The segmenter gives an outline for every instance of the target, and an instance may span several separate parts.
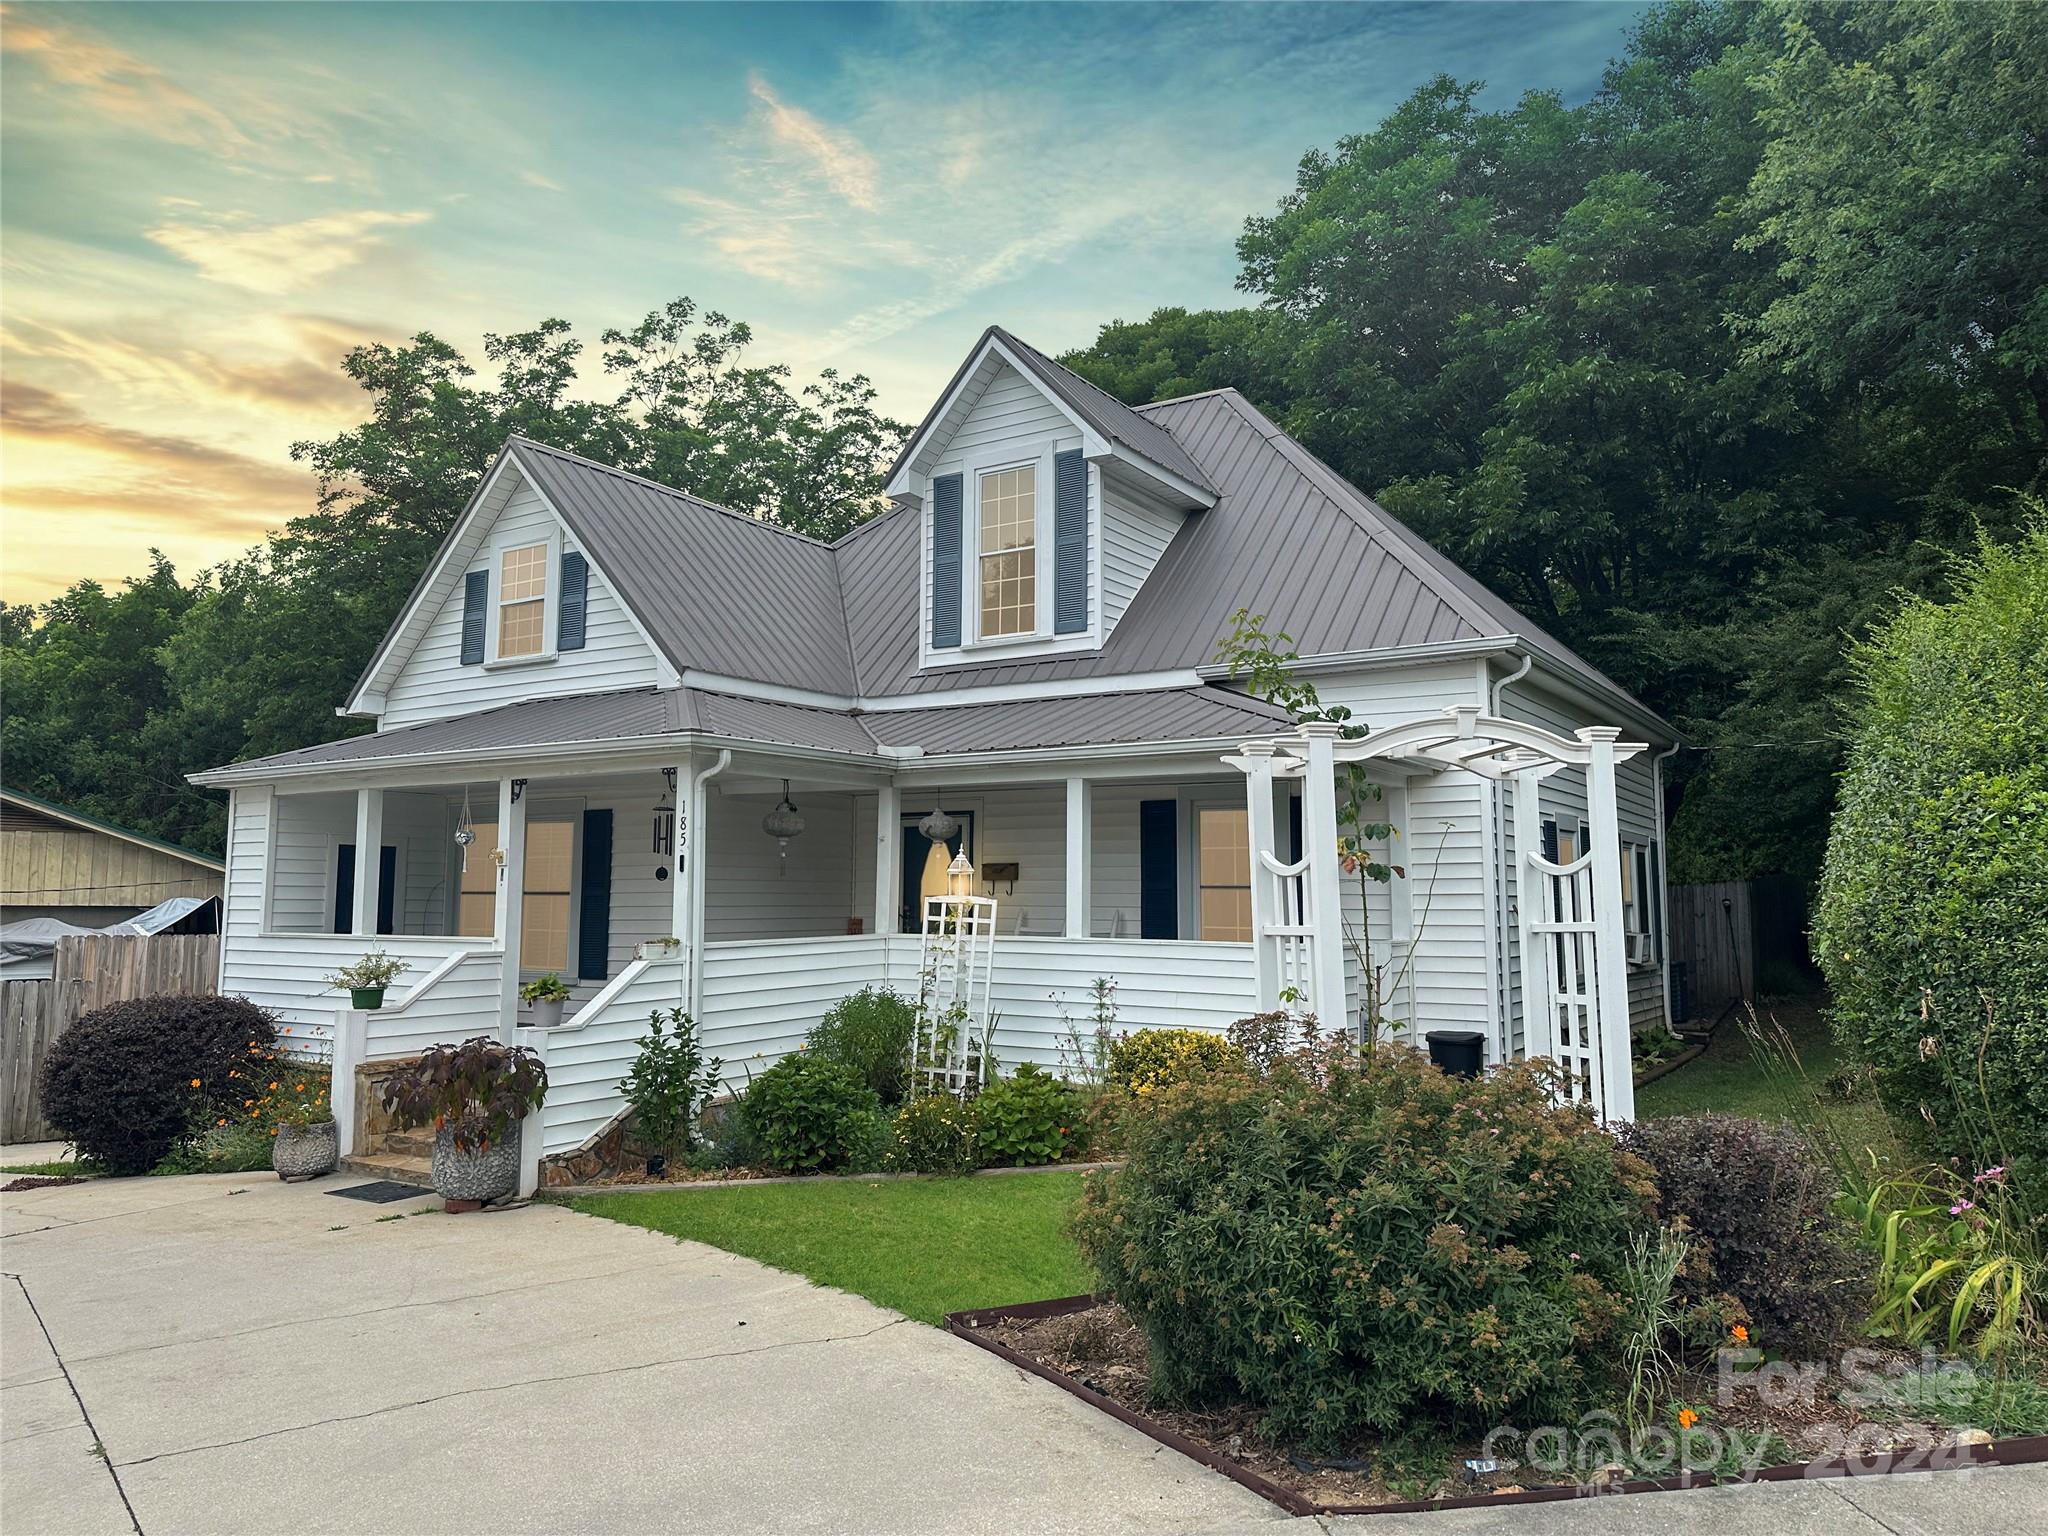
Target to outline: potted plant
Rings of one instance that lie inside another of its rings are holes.
[[[519,990],[520,1001],[533,1005],[535,1027],[552,1028],[561,1025],[564,1005],[571,995],[570,988],[557,973],[548,972],[521,986]]]
[[[478,1036],[457,1046],[437,1045],[422,1053],[415,1063],[387,1078],[382,1091],[383,1103],[405,1130],[432,1124],[437,1133],[432,1157],[434,1187],[454,1208],[471,1208],[517,1191],[519,1170],[519,1126],[525,1115],[542,1104],[547,1086],[546,1066],[531,1049],[505,1045],[490,1036]]]
[[[405,969],[404,963],[379,950],[374,950],[326,979],[333,990],[350,992],[352,1008],[362,1010],[375,1010],[381,1008],[386,989]]]
[[[294,1183],[334,1171],[339,1161],[338,1127],[331,1112],[326,1072],[280,1056],[268,1062],[267,1095],[257,1110],[274,1123],[272,1164],[280,1179]]]
[[[674,958],[681,950],[682,940],[671,935],[642,940],[636,947],[636,958],[644,960],[658,960]]]
[[[651,1151],[645,1162],[649,1178],[663,1177],[669,1157],[692,1149],[704,1110],[721,1084],[722,1063],[716,1058],[705,1060],[693,1018],[681,1009],[651,1012],[649,1030],[619,1091],[631,1109],[637,1136]],[[673,1028],[665,1034],[664,1022]]]

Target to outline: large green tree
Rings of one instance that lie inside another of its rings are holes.
[[[552,318],[527,331],[485,337],[486,384],[459,350],[432,334],[350,350],[340,367],[365,392],[364,420],[328,439],[298,443],[293,454],[318,475],[317,503],[262,545],[183,584],[165,560],[115,594],[88,580],[37,611],[10,606],[0,618],[0,745],[8,783],[201,849],[219,848],[225,831],[221,798],[187,786],[183,773],[246,756],[292,749],[362,728],[334,718],[380,638],[508,435],[516,433],[638,472],[779,525],[830,540],[882,507],[880,473],[908,429],[880,414],[868,379],[829,372],[798,388],[787,366],[748,362],[749,328],[681,298],[627,329],[603,332],[595,371],[567,321]]]

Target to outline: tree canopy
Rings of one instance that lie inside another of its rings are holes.
[[[2048,445],[2048,8],[2020,3],[1752,7],[1681,1],[1651,10],[1583,106],[1539,91],[1502,110],[1481,110],[1478,83],[1436,78],[1370,131],[1308,153],[1275,211],[1248,219],[1237,246],[1249,307],[1112,323],[1066,363],[1131,403],[1232,384],[1385,506],[1677,723],[1689,741],[1671,858],[1677,879],[1816,874],[1838,765],[1847,637],[1865,631],[1895,588],[1938,590],[1947,553],[2014,522],[2014,490],[2043,485]]]

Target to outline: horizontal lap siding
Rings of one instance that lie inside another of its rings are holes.
[[[871,935],[830,939],[766,940],[707,944],[704,955],[702,1039],[707,1053],[723,1060],[726,1083],[741,1092],[749,1080],[800,1045],[809,1031],[837,1001],[863,988],[884,983],[887,941]],[[896,979],[897,990],[914,995],[916,982],[914,953],[907,974]]]
[[[385,729],[540,697],[650,685],[660,681],[658,660],[594,561],[588,576],[585,647],[561,653],[550,661],[496,670],[460,663],[463,584],[457,580],[389,690],[379,726]],[[491,528],[478,534],[489,543],[500,536],[537,542],[555,535],[558,524],[530,486],[515,491]],[[493,571],[491,625],[496,623],[497,572]],[[489,556],[477,555],[467,568],[482,568]],[[578,547],[564,532],[564,549]],[[556,613],[547,614],[551,637]]]
[[[711,796],[707,806],[705,933],[708,942],[765,938],[844,936],[861,899],[855,889],[853,797],[844,793],[796,793],[793,797],[806,824],[803,833],[789,841],[786,865],[778,855],[777,841],[762,830],[762,820],[780,799],[779,793]],[[865,902],[872,906],[872,881]]]
[[[282,1025],[290,1027],[295,1050],[304,1041],[323,1056],[329,1051],[335,1014],[347,999],[327,986],[328,975],[362,956],[364,941],[344,935],[231,933],[223,943],[222,994],[243,996],[279,1015]],[[402,997],[451,953],[466,945],[457,939],[386,936],[377,945],[406,967],[389,991]],[[495,1031],[494,992],[491,1010],[476,1015],[477,1024],[468,1033]]]
[[[1113,628],[1181,526],[1184,515],[1159,506],[1135,492],[1105,478],[1102,487],[1102,588],[1103,632],[1105,637]]]
[[[275,828],[269,844],[272,867],[268,928],[274,932],[332,934],[337,845],[354,840],[356,811],[354,794],[279,794],[273,799]]]
[[[545,1048],[550,1087],[542,1109],[544,1156],[570,1151],[607,1125],[623,1106],[618,1087],[630,1070],[654,1011],[681,1007],[687,971],[681,959],[652,960],[597,1012],[579,1015],[576,1028],[547,1035]]]
[[[1020,867],[1014,892],[1006,883],[996,889],[999,929],[1008,935],[1023,921],[1036,933],[1059,933],[1064,923],[1065,883],[1065,791],[1062,783],[948,792],[943,797],[947,810],[974,814],[976,845],[970,856],[978,872],[986,863],[1012,862]],[[852,910],[869,933],[878,931],[874,909],[877,799],[870,794],[856,797],[852,838]],[[899,813],[914,819],[933,809],[929,791],[906,792]],[[1096,786],[1097,858],[1101,856],[1103,786]],[[890,843],[891,869],[900,869],[900,838]],[[986,889],[977,882],[977,895]]]
[[[456,803],[436,793],[394,791],[385,793],[383,807],[383,834],[385,843],[396,848],[398,893],[394,901],[394,915],[399,932],[415,934],[441,934],[453,928],[452,888],[459,866],[453,835]],[[471,857],[488,857],[486,853],[471,849]]]
[[[479,1035],[497,1036],[503,970],[498,953],[479,951],[445,975],[419,1003],[402,1011],[378,1010],[368,1016],[366,1028],[366,1057],[373,1060],[412,1056],[434,1045],[456,1044]],[[393,995],[400,997],[418,978],[409,966],[408,975],[393,987]]]

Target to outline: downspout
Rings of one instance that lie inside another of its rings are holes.
[[[686,876],[691,882],[688,920],[686,996],[688,1001],[687,1011],[693,1019],[701,1018],[704,969],[703,956],[705,922],[704,917],[708,847],[705,813],[705,785],[729,766],[733,756],[731,749],[721,749],[713,765],[692,775],[689,792],[688,865]]]
[[[1676,1034],[1670,982],[1668,895],[1669,837],[1665,817],[1663,764],[1680,750],[1679,744],[1675,744],[1652,757],[1654,819],[1657,842],[1657,882],[1659,960],[1663,1015],[1668,1032]]]
[[[1502,1060],[1511,1059],[1514,1028],[1513,1007],[1513,985],[1510,973],[1511,920],[1509,911],[1513,876],[1506,836],[1506,793],[1502,779],[1490,780],[1490,806],[1494,861],[1494,883],[1498,898],[1492,914],[1491,935],[1495,966],[1494,988],[1499,1000]],[[1487,712],[1497,718],[1503,717],[1505,688],[1525,678],[1533,668],[1533,654],[1525,654],[1517,668],[1491,685]]]

